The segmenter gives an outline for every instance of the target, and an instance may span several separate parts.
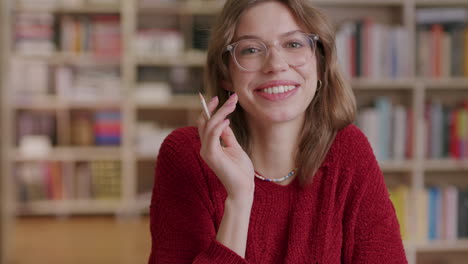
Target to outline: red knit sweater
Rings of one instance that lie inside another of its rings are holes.
[[[338,133],[325,159],[310,185],[300,188],[297,176],[287,187],[255,178],[254,200],[251,212],[245,259],[217,241],[216,236],[223,214],[224,202],[227,194],[222,184],[200,156],[200,141],[196,127],[189,127],[178,129],[169,135],[161,146],[156,167],[155,181],[150,209],[150,222],[152,238],[152,247],[149,263],[310,263],[407,263],[396,217],[383,177],[369,144],[366,138],[356,126],[349,125]]]

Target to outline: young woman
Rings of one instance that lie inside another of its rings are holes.
[[[161,147],[157,162],[152,201],[150,210],[152,241],[150,264],[161,263],[406,263],[398,223],[381,172],[366,137],[352,124],[355,114],[355,100],[351,89],[342,77],[338,69],[333,31],[325,17],[306,0],[261,1],[245,0],[227,0],[213,31],[206,66],[206,88],[214,96],[208,103],[211,119],[200,113],[198,126],[178,129],[169,135]]]

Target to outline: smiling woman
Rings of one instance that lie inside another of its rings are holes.
[[[206,104],[210,115],[200,114],[196,127],[180,128],[168,136],[161,147],[157,162],[150,216],[153,245],[148,263],[406,263],[397,220],[381,172],[368,142],[359,129],[352,124],[355,114],[355,100],[351,89],[341,76],[336,57],[334,34],[326,18],[306,0],[263,1],[241,0],[227,0],[213,31],[206,66],[205,85],[214,97]]]

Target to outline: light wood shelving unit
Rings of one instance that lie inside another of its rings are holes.
[[[9,48],[9,42],[8,44],[10,30],[8,26],[10,17],[9,7],[8,2],[1,1],[0,4],[0,83],[0,131],[2,131],[2,136],[0,139],[0,263],[7,263],[10,259],[12,230],[14,223],[14,217],[12,209],[12,198],[10,189],[9,172],[9,163],[7,162],[8,148],[8,133],[4,133],[5,129],[9,127],[8,123],[10,119],[7,106],[8,98],[6,94],[8,74],[8,64],[6,59]]]
[[[186,111],[185,118],[181,123],[192,124],[194,113],[198,114],[200,109],[197,97],[192,95],[175,95],[168,103],[147,103],[139,102],[133,97],[138,81],[138,67],[182,67],[199,68],[203,66],[205,54],[186,48],[186,56],[172,57],[163,57],[159,56],[138,58],[134,51],[134,41],[140,16],[161,14],[182,17],[185,29],[191,29],[191,16],[214,16],[220,9],[221,5],[219,1],[188,0],[186,4],[164,4],[148,7],[139,7],[136,0],[121,0],[120,6],[100,7],[91,6],[72,8],[57,8],[48,11],[58,14],[96,14],[103,13],[120,14],[121,20],[123,51],[121,61],[96,61],[87,56],[71,57],[58,52],[53,56],[42,58],[49,63],[57,65],[68,64],[120,64],[123,87],[122,101],[104,103],[110,106],[118,107],[122,114],[122,144],[118,147],[91,147],[87,148],[65,147],[55,148],[48,157],[40,158],[21,155],[12,144],[14,136],[14,127],[13,112],[19,109],[47,109],[57,111],[67,111],[74,108],[87,108],[92,109],[104,106],[102,102],[95,104],[70,104],[54,97],[22,104],[11,104],[8,99],[11,95],[9,89],[2,89],[4,107],[2,136],[7,144],[7,157],[3,165],[3,179],[9,189],[13,188],[12,179],[8,177],[14,163],[19,161],[40,160],[65,161],[72,163],[79,161],[107,159],[121,160],[122,167],[122,198],[116,202],[76,201],[44,202],[31,203],[22,211],[29,215],[98,214],[104,213],[127,214],[138,214],[148,208],[150,200],[139,197],[137,189],[139,179],[143,177],[150,178],[153,172],[150,168],[154,165],[157,153],[153,155],[140,155],[136,153],[134,143],[136,135],[135,128],[141,111]],[[412,55],[409,60],[410,68],[409,78],[393,80],[381,80],[355,79],[350,82],[358,95],[385,92],[397,93],[409,98],[410,104],[414,111],[414,131],[413,160],[398,162],[384,162],[380,165],[387,178],[396,175],[409,185],[412,195],[425,188],[425,174],[432,172],[453,173],[468,173],[468,161],[440,160],[426,160],[424,155],[425,143],[423,138],[424,130],[424,105],[431,92],[440,90],[468,97],[468,79],[462,78],[438,79],[433,80],[416,77],[416,60]],[[375,17],[378,22],[403,25],[409,33],[408,46],[409,54],[416,54],[415,40],[416,32],[415,11],[421,7],[443,7],[452,6],[468,8],[468,1],[464,0],[316,0],[316,4],[327,13],[334,23],[338,24],[347,19],[357,19],[370,14]],[[450,258],[453,263],[462,263],[468,256],[468,242],[464,240],[452,242],[443,241],[422,243],[410,239],[404,242],[410,264],[419,263],[426,253],[438,253],[442,256],[450,257],[453,252],[464,257]],[[415,237],[417,220],[414,212],[409,215],[410,220],[407,232],[410,237]],[[25,11],[22,7],[11,5],[10,15],[17,11]],[[8,55],[2,62],[9,61]],[[415,201],[409,208],[415,208]],[[9,27],[2,22],[4,29]],[[10,41],[6,39],[2,44]],[[9,46],[5,50],[12,50]]]

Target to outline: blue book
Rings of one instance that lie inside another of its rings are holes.
[[[429,233],[428,239],[430,240],[434,240],[439,238],[440,231],[438,227],[438,216],[440,215],[441,211],[440,205],[442,204],[440,202],[441,198],[440,189],[436,187],[430,187],[428,191],[429,197],[429,213],[428,211],[429,217],[429,223],[428,228],[429,226],[428,235]]]

